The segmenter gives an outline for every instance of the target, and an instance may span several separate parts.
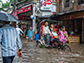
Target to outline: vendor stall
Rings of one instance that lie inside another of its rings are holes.
[[[70,43],[80,43],[80,36],[69,36]]]

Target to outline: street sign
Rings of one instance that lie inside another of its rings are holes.
[[[2,2],[0,2],[0,8],[2,8]]]
[[[40,4],[41,10],[47,10],[51,11],[52,9],[52,0],[40,0]]]

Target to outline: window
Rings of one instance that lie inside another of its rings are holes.
[[[65,3],[65,7],[69,7],[69,0],[66,0]]]
[[[84,0],[78,0],[78,3],[79,5],[84,4]]]

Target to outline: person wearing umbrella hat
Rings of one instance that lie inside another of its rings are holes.
[[[18,33],[16,29],[13,27],[9,25],[10,21],[2,21],[3,26],[4,27],[0,28],[0,37],[1,51],[2,55],[3,63],[12,63],[14,58],[16,54],[16,49],[18,46],[18,53],[19,59],[22,55],[22,50],[21,52],[22,46],[22,44]],[[1,19],[1,18],[0,17],[0,19]],[[16,46],[17,46],[17,47],[16,48]]]
[[[21,57],[22,55],[22,50],[21,52],[22,46],[21,41],[18,33],[16,29],[8,24],[11,22],[2,21],[3,26],[4,27],[0,28],[0,37],[1,51],[2,55],[3,63],[12,63],[14,58],[16,54],[16,43],[18,48],[19,49],[18,56]]]

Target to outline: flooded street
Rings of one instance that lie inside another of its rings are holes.
[[[49,48],[40,48],[35,46],[36,43],[34,42],[27,42],[27,40],[23,38],[22,39],[23,46],[22,53],[23,51],[23,56],[20,58],[19,58],[16,56],[13,63],[84,63],[84,45],[83,47],[84,44],[81,44],[81,45],[77,43],[71,43],[69,44],[72,50],[71,54],[70,52],[67,52],[53,48],[47,49]],[[1,54],[0,55],[0,63],[2,63]]]

